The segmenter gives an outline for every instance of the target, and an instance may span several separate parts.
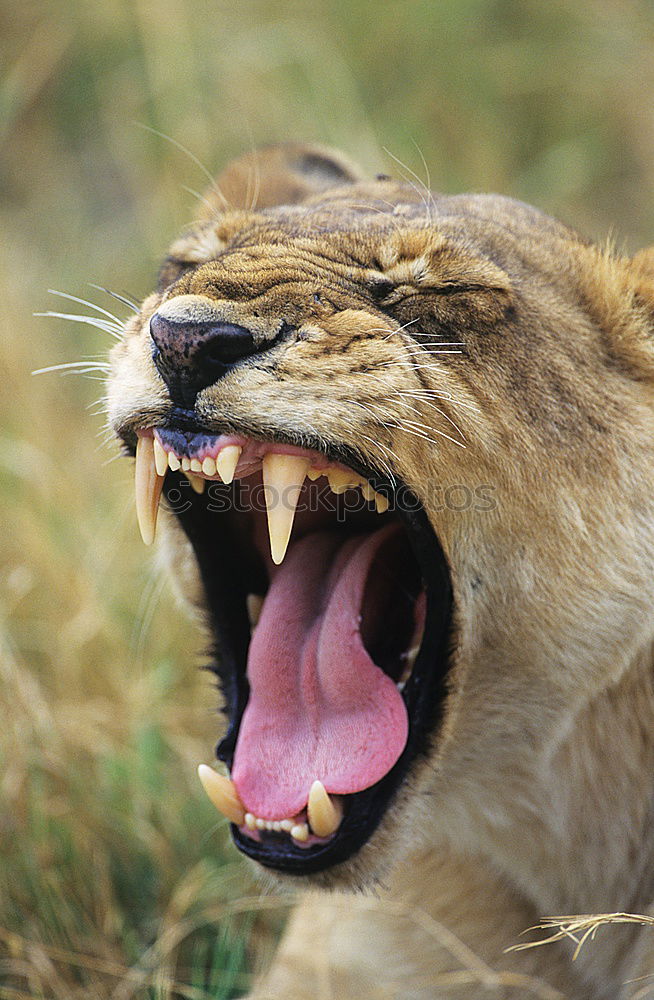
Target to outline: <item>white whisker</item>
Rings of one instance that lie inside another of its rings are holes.
[[[202,193],[198,192],[190,187],[185,185],[181,185],[182,190],[190,194],[198,201],[202,202],[209,210],[213,211],[214,206],[211,203]]]
[[[466,448],[466,443],[456,439],[439,429],[413,421],[407,421],[400,418],[398,414],[385,410],[373,403],[359,404],[354,401],[349,401],[355,405],[359,405],[374,417],[376,410],[379,415],[377,418],[385,427],[407,432],[437,445],[437,441],[424,431],[428,431],[450,441],[460,447]]]
[[[119,459],[124,459],[124,455],[120,452],[116,452],[116,453],[112,455],[108,458],[104,460],[102,464],[102,468],[106,468],[111,464]]]
[[[170,136],[146,124],[136,122],[138,126],[170,143],[190,158],[193,163],[198,167],[208,181],[212,190],[214,190],[223,203],[224,208],[228,209],[231,207],[228,201],[218,186],[212,174],[200,160],[185,146]]]
[[[107,333],[118,341],[122,340],[122,328],[119,333],[114,325],[102,320],[98,317],[90,317],[77,314],[66,314],[53,311],[45,311],[32,314],[36,317],[45,317],[62,319],[74,322],[78,322],[95,327]]]
[[[140,310],[137,301],[125,293],[124,294],[120,294],[101,285],[89,282],[89,286],[105,293],[128,307],[132,311],[137,314],[138,314]]]
[[[446,349],[448,350],[434,351],[426,352],[431,355],[436,356],[459,354],[465,353],[461,350]],[[399,358],[380,363],[379,367],[390,367],[400,365],[403,359]],[[428,370],[432,367],[428,364],[420,365],[410,362],[410,368],[413,370]]]
[[[411,344],[406,346],[405,351],[417,354],[422,352],[427,353],[431,353],[428,351],[424,351],[425,348],[436,347],[449,347],[458,346],[465,347],[465,342],[459,341],[455,342],[435,341],[425,342],[421,340],[414,340]]]
[[[403,422],[397,427],[398,431],[408,433],[427,441],[437,446],[439,442],[429,435],[421,431],[412,429],[411,427],[407,426],[407,422]],[[459,441],[446,433],[435,428],[429,428],[432,432],[462,448],[466,448],[465,442]]]
[[[433,399],[444,400],[452,403],[454,406],[464,408],[477,415],[480,413],[478,407],[472,404],[456,398],[453,394],[448,392],[428,391],[396,389],[394,394],[416,399],[435,409],[438,409],[432,401]]]
[[[421,371],[429,371],[434,372],[438,371],[434,364],[424,364],[420,365],[405,360],[404,367],[416,372]],[[401,364],[401,360],[399,359],[391,362],[384,362],[379,365],[379,368],[387,368],[396,367],[400,368]],[[446,354],[460,354],[464,352],[450,351],[445,351],[443,352],[435,352],[441,355]],[[446,371],[446,369],[442,367],[441,371]]]
[[[460,436],[461,441],[457,443],[464,445],[466,440],[465,435],[462,430],[450,416],[444,411],[438,407],[432,406],[435,412],[436,412],[446,420]],[[413,426],[419,426],[426,430],[435,430],[431,426],[413,421],[411,422]],[[415,412],[419,412],[413,408]]]
[[[402,179],[411,186],[421,201],[425,209],[427,226],[433,225],[434,218],[432,212],[435,212],[435,205],[432,192],[411,168],[397,157],[387,148],[383,147],[385,153],[391,157],[400,168],[415,179],[415,183],[408,177],[402,173]]]
[[[138,313],[139,311],[139,306],[137,301],[133,296],[129,295],[125,292],[121,295],[117,292],[113,292],[111,288],[107,288],[103,285],[98,285],[93,281],[89,281],[89,288],[97,288],[98,292],[103,292],[107,295],[111,295],[112,299],[116,299],[133,312]]]
[[[89,307],[113,321],[118,329],[122,330],[123,326],[122,321],[112,313],[90,301],[68,293],[52,289],[48,289],[48,293],[64,298]]]
[[[390,331],[385,339],[390,339],[391,336],[398,334],[402,332],[412,325],[419,321],[415,318],[407,322],[396,329]],[[384,332],[383,330],[379,332]]]
[[[352,203],[352,207],[374,212],[383,216],[386,221],[392,225],[398,234],[402,232],[404,228],[401,224],[401,219],[393,214],[374,205],[365,203]],[[383,199],[376,199],[393,211],[396,207],[394,204]]]
[[[102,372],[107,375],[110,373],[110,366],[108,362],[104,362],[88,360],[89,361],[82,360],[74,362],[70,362],[49,366],[32,371],[33,376],[58,371],[67,374],[73,373],[86,374],[93,372]]]

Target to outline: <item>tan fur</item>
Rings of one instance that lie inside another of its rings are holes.
[[[197,405],[202,417],[262,438],[317,428],[326,440],[347,444],[371,466],[389,464],[423,501],[452,567],[457,611],[456,638],[445,717],[430,760],[415,766],[381,825],[357,857],[313,881],[339,890],[377,885],[375,896],[311,896],[291,923],[275,968],[256,994],[259,999],[565,997],[571,1000],[618,1000],[637,992],[626,980],[654,970],[651,930],[606,928],[573,965],[569,944],[503,955],[523,930],[547,914],[650,910],[654,897],[654,686],[654,251],[644,251],[631,260],[595,246],[528,206],[493,196],[437,197],[392,180],[359,181],[357,169],[339,155],[295,146],[264,151],[229,167],[211,196],[214,212],[174,244],[161,290],[147,299],[114,353],[108,400],[111,420],[123,437],[156,422],[166,408],[166,393],[151,361],[147,322],[162,300],[189,293],[210,298],[225,317],[248,327],[263,341],[274,336],[281,317],[299,330],[297,338],[256,367],[244,367],[200,394]],[[490,486],[493,510],[455,510],[440,501],[448,486],[476,490]],[[438,339],[464,341],[462,354],[435,353]],[[466,946],[452,951],[444,926]],[[372,286],[390,281],[383,297]]]

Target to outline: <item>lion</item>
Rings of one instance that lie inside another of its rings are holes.
[[[611,1000],[633,996],[654,968],[652,932],[632,925],[610,931],[573,961],[574,941],[514,953],[505,951],[545,915],[650,910],[654,890],[654,250],[628,256],[589,241],[536,209],[501,195],[441,195],[383,174],[369,180],[346,156],[317,145],[289,144],[252,152],[229,165],[205,197],[202,217],[171,244],[158,281],[114,350],[107,397],[110,422],[135,467],[137,517],[146,544],[156,537],[177,589],[209,632],[224,699],[225,728],[216,752],[224,773],[203,765],[199,774],[212,801],[230,822],[233,841],[269,884],[304,891],[273,964],[251,995],[259,999],[524,997]]]

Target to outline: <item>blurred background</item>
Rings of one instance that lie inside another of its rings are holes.
[[[384,0],[320,0],[292,3],[206,0],[52,0],[48,3],[0,1],[0,297],[1,414],[0,685],[0,998],[225,999],[241,995],[252,969],[264,961],[284,917],[284,901],[269,896],[260,904],[245,867],[228,844],[227,830],[199,791],[195,765],[211,761],[217,733],[215,691],[201,664],[198,638],[175,606],[136,530],[130,462],[115,459],[102,416],[103,366],[112,335],[86,322],[33,315],[50,311],[121,320],[130,310],[94,285],[139,300],[152,286],[159,258],[173,235],[196,215],[197,193],[229,157],[269,140],[311,139],[339,146],[372,171],[411,172],[437,189],[499,191],[534,203],[601,241],[609,235],[628,252],[654,240],[654,5],[634,0]],[[35,369],[88,359],[89,374],[31,374]],[[51,289],[92,302],[89,306],[51,293]]]

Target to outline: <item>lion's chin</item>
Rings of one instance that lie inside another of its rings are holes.
[[[355,857],[374,834],[409,770],[419,762],[434,738],[442,714],[452,619],[452,586],[444,553],[419,501],[394,475],[365,468],[347,449],[307,438],[302,441],[209,431],[176,416],[138,434],[136,471],[137,511],[145,542],[153,541],[159,496],[162,492],[194,549],[215,640],[215,671],[221,682],[229,726],[216,752],[230,776],[201,765],[200,777],[213,804],[230,820],[236,847],[267,868],[290,875],[316,875]]]

